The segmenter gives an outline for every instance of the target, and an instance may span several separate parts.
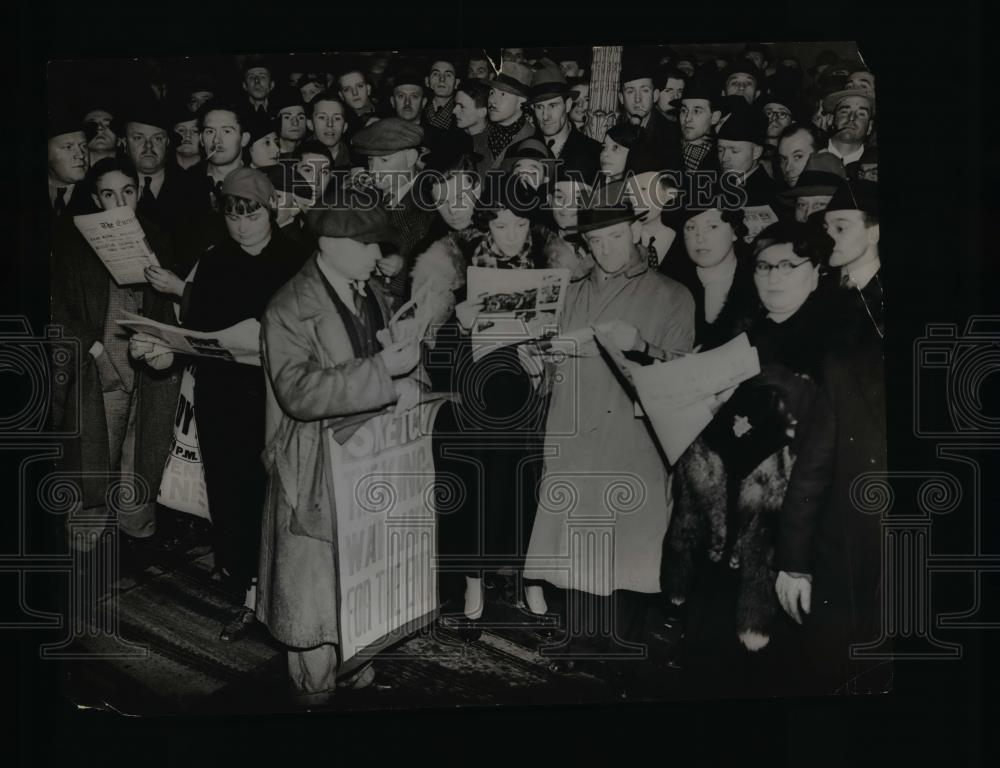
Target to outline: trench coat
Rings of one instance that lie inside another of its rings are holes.
[[[94,343],[102,339],[109,296],[109,272],[69,219],[56,228],[53,238],[51,285],[52,324],[62,327],[64,338],[76,343],[52,345],[69,353],[69,364],[55,366],[54,370],[67,372],[67,376],[55,376],[52,383],[51,422],[61,432],[79,424],[79,436],[66,440],[60,465],[64,472],[82,472],[82,499],[84,509],[106,505],[110,456],[102,386],[96,361],[88,351]],[[158,371],[134,364],[136,395],[135,473],[145,481],[149,497],[134,500],[138,504],[155,501],[173,436],[173,425],[182,369]],[[142,297],[143,317],[176,326],[172,300],[144,283]],[[168,269],[174,267],[172,251],[164,234],[144,216],[138,216],[139,221],[160,263]]]
[[[262,321],[262,347],[266,374],[266,430],[264,460],[268,482],[262,525],[256,615],[277,640],[293,648],[305,649],[339,641],[336,547],[336,511],[325,431],[346,417],[369,411],[373,413],[396,400],[393,379],[379,355],[357,360],[344,324],[325,287],[315,256],[272,298]],[[377,286],[368,282],[386,322],[390,316],[387,301]],[[419,369],[410,376],[420,377]]]
[[[603,596],[620,589],[653,594],[660,591],[659,577],[662,543],[670,518],[667,463],[645,419],[636,418],[633,401],[608,362],[597,356],[569,358],[558,366],[546,425],[545,466],[523,577]],[[649,269],[637,248],[630,266],[602,285],[596,267],[584,278],[569,285],[563,319],[564,332],[615,319],[633,324],[648,343],[677,354],[691,350],[694,342],[694,301],[689,291],[679,283]]]

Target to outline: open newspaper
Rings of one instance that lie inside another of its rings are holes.
[[[133,210],[126,206],[91,214],[74,216],[74,224],[101,260],[118,286],[147,282],[143,272],[145,268],[159,265],[146,236]]]
[[[421,339],[426,335],[428,327],[434,318],[434,311],[429,307],[430,286],[426,286],[401,306],[389,320],[388,325],[392,342],[398,342],[413,339]]]
[[[778,216],[770,205],[765,205],[758,206],[747,206],[743,208],[744,218],[744,222],[747,228],[748,233],[744,239],[749,243],[753,241],[756,236],[768,226],[778,221]]]
[[[760,368],[757,350],[751,346],[745,332],[726,344],[706,352],[685,355],[663,363],[642,366],[631,363],[600,334],[595,332],[595,339],[607,353],[619,371],[623,384],[640,403],[670,463],[674,464],[714,417],[710,405],[717,395],[759,374]]]
[[[261,366],[259,341],[260,324],[255,318],[249,318],[231,327],[216,332],[200,332],[169,325],[132,314],[126,313],[126,319],[115,321],[121,326],[133,332],[141,332],[154,337],[164,346],[174,352],[198,357],[219,359],[231,362]]]
[[[477,360],[490,351],[502,346],[520,343],[557,334],[569,280],[569,269],[508,269],[469,267],[467,274],[467,296],[483,298],[483,308],[474,320],[471,336],[473,359]]]

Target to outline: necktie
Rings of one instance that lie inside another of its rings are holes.
[[[549,139],[545,142],[548,150],[551,156],[555,157],[554,147],[555,139]]]
[[[54,202],[54,210],[57,215],[61,214],[64,210],[66,206],[65,198],[66,192],[66,187],[59,187],[57,190],[56,198]]]
[[[137,208],[144,215],[151,215],[155,208],[155,196],[151,187],[152,179],[150,176],[144,176],[144,183]]]
[[[352,289],[355,309],[358,316],[364,323],[365,319],[365,302],[366,294],[364,282],[359,280],[352,282]]]
[[[659,258],[654,244],[655,240],[655,237],[651,237],[647,245],[647,257],[650,268],[654,269],[658,269],[659,265]]]

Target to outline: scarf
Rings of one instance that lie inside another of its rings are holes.
[[[535,266],[531,256],[532,244],[532,235],[530,230],[519,253],[512,257],[505,255],[495,242],[491,232],[487,233],[486,237],[478,244],[472,258],[472,266],[479,267],[513,269],[530,269]]]
[[[487,132],[487,140],[490,151],[494,157],[499,157],[504,151],[513,141],[518,132],[522,130],[526,122],[527,118],[526,113],[522,113],[518,120],[508,126],[503,126],[498,123],[490,123]]]

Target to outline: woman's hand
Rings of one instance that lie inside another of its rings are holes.
[[[129,342],[129,353],[135,360],[143,362],[155,370],[163,370],[169,368],[174,363],[174,352],[160,343],[158,339],[148,334],[138,332],[133,335]]]
[[[637,329],[630,324],[620,320],[612,320],[597,325],[596,329],[609,339],[621,352],[640,351],[645,347],[645,342]]]
[[[159,266],[146,267],[143,274],[155,291],[169,295],[180,297],[183,295],[184,285],[184,281],[171,271]]]
[[[461,329],[465,333],[469,333],[476,318],[483,309],[484,301],[486,295],[485,293],[478,296],[466,299],[455,306],[455,313]]]

